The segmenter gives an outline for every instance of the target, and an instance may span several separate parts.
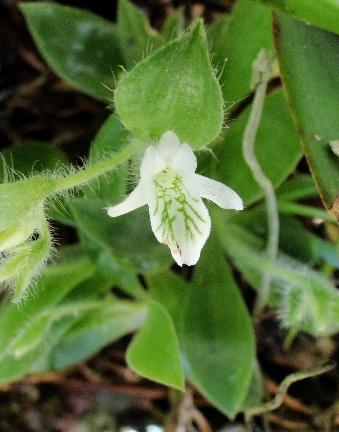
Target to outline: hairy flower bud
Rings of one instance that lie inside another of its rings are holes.
[[[40,225],[44,202],[49,193],[53,192],[54,184],[54,180],[39,176],[35,176],[30,178],[13,182],[0,184],[0,252],[17,246],[21,244],[29,238]]]
[[[17,302],[23,299],[41,271],[50,254],[52,242],[48,224],[44,211],[45,200],[54,189],[54,180],[45,177],[35,176],[27,179],[0,184],[0,281],[13,292],[13,301]]]

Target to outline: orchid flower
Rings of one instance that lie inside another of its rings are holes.
[[[177,135],[172,131],[167,131],[161,137],[157,145],[147,147],[140,168],[140,180],[136,187],[124,201],[108,208],[108,216],[115,217],[122,215],[148,204],[151,226],[157,240],[168,246],[174,259],[179,266],[196,264],[200,256],[201,251],[210,233],[211,221],[208,211],[201,198],[205,198],[212,201],[224,209],[243,210],[243,203],[238,194],[224,184],[195,173],[197,166],[197,160],[190,146],[185,143],[181,143]]]

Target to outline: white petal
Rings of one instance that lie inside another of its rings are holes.
[[[136,187],[127,197],[124,201],[119,204],[112,206],[107,209],[108,215],[112,217],[116,217],[130,212],[147,204],[147,198],[148,194],[147,192],[147,188],[144,182],[140,181]]]
[[[197,167],[197,160],[191,148],[188,144],[184,143],[180,146],[180,147],[172,161],[170,165],[174,170],[181,171],[185,171],[190,173],[194,173]]]
[[[177,135],[172,131],[168,131],[166,132],[161,135],[157,148],[159,152],[160,157],[168,164],[170,164],[172,160],[178,151],[180,147],[180,141]]]
[[[142,179],[146,178],[150,178],[162,170],[166,165],[165,161],[161,157],[157,148],[153,146],[149,146],[146,150],[141,163],[140,170],[140,175]]]
[[[222,208],[225,209],[243,210],[243,204],[242,200],[238,194],[232,189],[222,183],[200,175],[196,174],[195,173],[194,178],[201,197],[208,199],[212,201]]]
[[[198,194],[188,188],[185,179],[172,171],[160,174],[155,180],[149,204],[149,210],[152,229],[158,241],[167,245],[170,249],[173,257],[178,265],[195,265],[199,258],[201,250],[209,235],[211,224],[210,218],[206,208]]]

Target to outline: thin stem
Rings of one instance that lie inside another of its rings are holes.
[[[276,197],[273,185],[262,169],[256,157],[255,150],[255,142],[258,128],[261,120],[267,89],[267,85],[271,75],[272,65],[272,58],[267,54],[265,50],[261,50],[253,65],[253,79],[255,87],[255,95],[250,115],[244,132],[243,141],[243,156],[255,179],[264,192],[266,203],[268,230],[268,234],[266,252],[269,261],[273,262],[277,259],[279,238],[279,220]],[[271,282],[271,275],[265,271],[262,278],[261,286],[254,309],[255,313],[259,313],[266,303]]]
[[[245,419],[247,423],[255,416],[261,415],[279,408],[283,401],[285,397],[290,386],[294,383],[305,379],[323,374],[333,369],[336,366],[333,364],[326,365],[322,365],[293,373],[289,375],[283,380],[279,386],[278,391],[272,400],[261,404],[256,406],[251,407],[245,411]]]
[[[134,154],[136,149],[134,145],[130,145],[124,150],[118,153],[113,156],[106,159],[100,161],[86,168],[81,169],[75,173],[65,177],[61,177],[57,180],[55,189],[54,189],[53,193],[71,189],[86,183],[93,179],[110,171],[116,168],[120,164],[126,160]]]

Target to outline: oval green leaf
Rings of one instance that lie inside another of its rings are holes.
[[[159,303],[152,301],[149,305],[149,312],[145,324],[137,335],[133,339],[127,350],[127,363],[137,373],[144,377],[180,390],[184,390],[184,374],[179,352],[179,344],[173,323],[168,313]]]
[[[184,312],[180,339],[184,353],[188,374],[193,383],[210,402],[228,416],[232,418],[241,410],[251,381],[255,358],[254,335],[249,314],[221,250],[216,240],[211,239],[205,249],[198,265],[193,286],[188,296]]]
[[[128,133],[124,127],[116,114],[112,114],[105,121],[97,133],[91,146],[89,158],[91,164],[98,162],[114,152],[120,151],[128,142]],[[117,169],[110,172],[93,182],[88,189],[86,195],[91,198],[101,198],[118,201],[125,193],[127,188],[127,180],[128,170],[127,163],[126,163],[119,166]]]
[[[128,0],[120,0],[118,6],[118,18],[117,31],[119,36],[121,48],[124,58],[126,66],[130,68],[147,55],[153,50],[161,46],[164,41],[161,35],[151,28],[146,15],[141,10]]]
[[[111,99],[112,94],[109,88],[114,89],[114,73],[119,73],[119,65],[123,64],[116,28],[109,22],[93,14],[83,10],[48,2],[27,2],[19,5],[27,21],[30,31],[41,54],[55,73],[65,80],[68,84],[89,95],[103,100]]]
[[[171,261],[169,251],[157,242],[151,229],[147,210],[143,208],[118,218],[112,218],[108,216],[105,207],[107,207],[107,201],[87,199],[71,199],[70,205],[80,233],[87,237],[92,241],[100,248],[116,259],[118,264],[123,267],[128,271],[133,271],[144,273],[161,270],[168,267]]]
[[[82,315],[54,348],[50,355],[50,364],[53,369],[58,369],[68,367],[93,355],[103,347],[124,335],[134,331],[140,327],[144,321],[147,309],[145,305],[124,301],[113,301],[107,300],[102,302],[100,306],[94,310]]]
[[[122,75],[115,94],[116,109],[126,127],[142,139],[152,138],[157,140],[166,130],[172,130],[177,133],[181,140],[186,142],[196,149],[204,147],[220,134],[223,118],[223,104],[220,86],[215,76],[209,57],[203,24],[199,21],[193,28],[180,38],[169,43],[138,64],[129,72]]]
[[[237,102],[250,93],[250,84],[252,72],[252,64],[258,53],[263,48],[272,49],[273,45],[271,13],[269,9],[250,0],[240,0],[235,6],[230,19],[224,17],[218,22],[212,25],[208,35],[211,43],[211,50],[213,54],[213,63],[217,66],[220,71],[220,81],[225,102],[228,106]]]

